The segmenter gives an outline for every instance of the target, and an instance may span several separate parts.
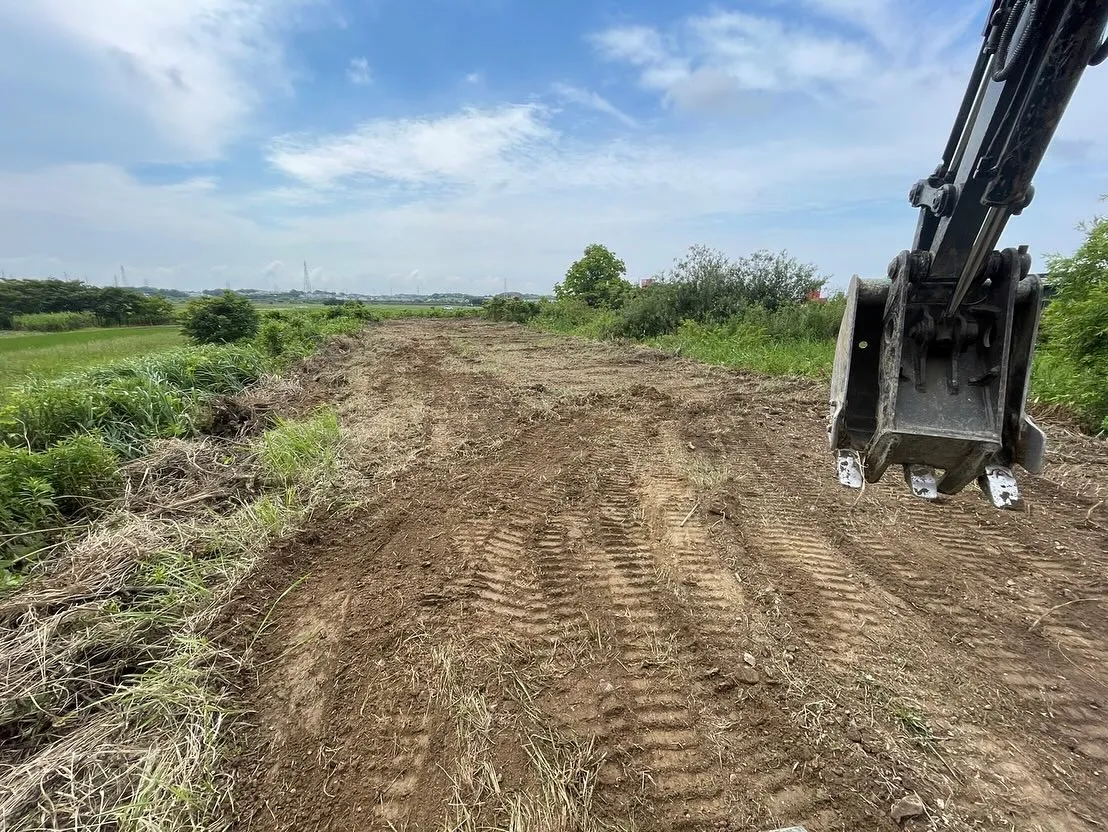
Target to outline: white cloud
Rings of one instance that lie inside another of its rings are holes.
[[[556,83],[553,87],[553,92],[562,99],[610,116],[628,126],[633,127],[637,126],[636,120],[631,117],[596,92],[579,88],[565,83]]]
[[[465,81],[470,84],[476,85],[482,83],[483,79],[483,74],[478,71],[468,73],[465,77]]]
[[[641,82],[647,88],[664,90],[690,73],[688,61],[672,53],[658,32],[653,28],[638,25],[612,28],[592,35],[591,39],[595,47],[606,57],[612,60],[623,61],[641,69]]]
[[[613,247],[637,277],[665,267],[691,243],[700,241],[738,255],[759,248],[783,248],[845,281],[851,273],[882,275],[887,261],[910,241],[916,216],[905,199],[908,186],[936,162],[968,77],[977,40],[940,33],[929,21],[932,7],[907,13],[891,0],[795,0],[831,24],[782,22],[773,16],[722,11],[685,18],[666,30],[633,25],[599,33],[591,41],[605,60],[604,97],[589,89],[540,81],[550,104],[569,102],[639,127],[614,139],[579,131],[581,118],[518,96],[479,108],[371,119],[346,130],[309,131],[277,137],[258,150],[272,167],[252,189],[237,178],[195,177],[174,185],[145,184],[116,164],[75,164],[0,171],[0,269],[25,273],[86,274],[109,282],[120,261],[170,269],[179,286],[256,285],[266,278],[299,287],[304,259],[330,287],[359,290],[433,291],[443,287],[499,290],[507,267],[512,289],[549,290],[586,243],[599,240]],[[1075,223],[1102,208],[1098,178],[1108,161],[1101,108],[1108,74],[1091,72],[1078,90],[1037,181],[1037,201],[1011,227],[1006,240],[1031,243],[1034,256],[1072,249],[1081,239]],[[239,104],[254,101],[249,59],[222,62]],[[248,107],[203,122],[239,135],[250,119]],[[164,112],[174,93],[149,98],[150,117],[167,132],[175,122]],[[643,115],[614,105],[646,97],[672,107]],[[477,77],[464,96],[492,102],[495,89]],[[203,0],[208,6],[250,6],[245,0]],[[134,124],[125,120],[110,137],[125,141]],[[626,71],[624,89],[613,84],[613,67]],[[443,79],[457,93],[460,74]],[[190,138],[193,156],[206,143]]]
[[[347,71],[347,77],[350,82],[356,85],[367,85],[372,83],[372,76],[367,59],[363,57],[355,57],[350,62]]]
[[[945,20],[942,30],[915,19],[916,30],[908,30],[896,21],[904,19],[903,9],[892,10],[889,0],[805,0],[806,4],[843,24],[856,25],[866,33],[866,38],[834,34],[818,20],[801,21],[745,12],[718,10],[706,15],[691,15],[666,34],[645,26],[619,26],[592,35],[591,41],[601,57],[636,69],[641,87],[661,93],[665,103],[687,110],[709,112],[730,106],[741,93],[794,93],[819,99],[855,101],[886,101],[891,87],[899,89],[935,74],[949,74],[952,65],[960,67],[959,59],[972,53],[959,40],[971,18]]]
[[[267,95],[289,92],[289,75],[283,63],[279,25],[288,9],[308,0],[177,0],[168,3],[145,0],[36,0],[32,3],[0,3],[0,47],[6,39],[41,41],[64,63],[24,66],[20,75],[3,82],[12,87],[32,87],[68,67],[77,70],[64,81],[87,98],[100,99],[153,129],[165,150],[194,160],[218,157],[226,144],[238,135]]]
[[[511,105],[492,110],[469,109],[462,112],[431,119],[382,119],[367,122],[351,133],[318,137],[304,136],[286,136],[275,141],[269,153],[270,162],[285,173],[310,185],[325,187],[347,177],[366,177],[424,184],[443,184],[497,180],[506,176],[514,160],[526,155],[530,146],[550,138],[552,131],[541,121],[539,108],[532,105]]]

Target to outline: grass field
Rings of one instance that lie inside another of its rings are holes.
[[[27,378],[43,379],[61,375],[81,368],[181,346],[185,343],[178,326],[159,326],[103,329],[88,329],[56,333],[11,333],[0,337],[0,389]]]

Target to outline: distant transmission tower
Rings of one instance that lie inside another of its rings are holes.
[[[120,273],[121,285],[127,288],[128,284],[124,266],[122,264],[120,268]]]
[[[304,264],[304,275],[303,279],[304,283],[304,290],[305,294],[310,294],[312,290],[310,276],[307,262],[305,259]]]

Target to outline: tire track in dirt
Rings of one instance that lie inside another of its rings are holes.
[[[654,538],[664,560],[664,567],[672,571],[675,596],[682,601],[681,606],[695,617],[694,631],[699,641],[714,653],[731,658],[740,657],[750,645],[747,624],[743,617],[748,608],[741,586],[733,574],[724,569],[718,555],[710,549],[707,534],[697,514],[701,503],[690,495],[688,485],[683,478],[660,473],[644,475],[645,491],[642,497]]]
[[[671,662],[667,654],[678,634],[665,623],[655,603],[659,591],[654,553],[632,523],[639,504],[629,458],[617,451],[598,456],[598,500],[593,521],[597,550],[592,553],[600,566],[599,578],[607,585],[613,610],[618,662],[629,675],[620,680],[632,696],[623,741],[632,751],[633,764],[651,784],[650,798],[654,811],[664,817],[702,823],[725,818],[724,796],[713,767],[716,759],[697,729],[691,706],[691,692],[675,672],[644,676],[637,671]]]
[[[683,620],[695,661],[711,679],[720,668],[740,668],[774,687],[781,682],[763,666],[756,672],[751,663],[767,644],[753,632],[756,620],[765,628],[758,612],[750,607],[738,576],[726,567],[721,553],[715,548],[699,515],[701,499],[694,499],[689,480],[666,472],[688,470],[687,455],[677,451],[673,425],[665,425],[657,444],[663,454],[641,468],[641,480],[646,483],[643,500],[653,518],[653,535],[674,572],[679,604],[674,614]],[[817,755],[787,709],[760,685],[745,688],[737,708],[718,695],[735,684],[733,680],[717,687],[706,699],[713,721],[727,729],[724,735],[731,782],[740,781],[742,794],[735,797],[747,803],[747,820],[760,828],[806,823],[815,828],[829,828],[841,822],[820,779],[807,771],[803,763]],[[866,817],[867,824],[880,824],[876,818]]]
[[[834,512],[814,512],[807,528],[797,510],[804,503],[814,506],[828,499],[815,487],[807,484],[791,462],[770,451],[764,458],[764,467],[754,460],[751,474],[764,507],[760,528],[752,529],[743,521],[744,532],[750,533],[768,558],[773,550],[794,552],[784,559],[802,558],[802,565],[815,579],[817,596],[828,609],[826,618],[810,608],[807,616],[810,636],[818,639],[819,622],[829,617],[842,626],[849,620],[835,609],[845,596],[847,610],[856,614],[862,596],[884,600],[885,609],[898,615],[895,621],[872,606],[855,617],[863,625],[882,622],[884,643],[905,643],[904,636],[889,637],[889,631],[911,632],[916,649],[931,657],[945,656],[960,677],[968,680],[999,679],[1016,699],[997,703],[1010,714],[1010,725],[992,724],[992,733],[1006,735],[1008,750],[989,742],[984,732],[969,724],[961,726],[966,736],[976,738],[980,748],[993,746],[985,755],[966,746],[963,759],[976,774],[1002,787],[1018,782],[1022,792],[1039,796],[1032,817],[1051,825],[1072,826],[1075,820],[1068,807],[1080,808],[1076,814],[1095,814],[1100,795],[1087,799],[1061,795],[1070,789],[1054,769],[1058,764],[1035,755],[1016,725],[1035,713],[1047,717],[1038,727],[1049,735],[1061,728],[1071,735],[1085,737],[1085,748],[1100,747],[1108,732],[1097,708],[1089,706],[1091,690],[1076,699],[1063,693],[1058,679],[1036,669],[1055,665],[1053,661],[1028,661],[1035,651],[1017,632],[1027,626],[1009,623],[1010,611],[992,617],[952,599],[933,574],[923,581],[910,563],[952,562],[964,581],[976,580],[997,570],[994,562],[980,553],[983,545],[1015,553],[1024,549],[1020,543],[1002,538],[989,528],[974,536],[952,532],[949,521],[927,514],[913,519],[926,530],[925,534],[897,539],[896,545],[883,545],[884,535],[871,532],[865,541],[844,546],[841,526]],[[858,661],[842,662],[842,656],[831,656],[826,663],[832,670],[862,672],[868,663],[883,661],[883,651],[856,638],[847,642]],[[956,632],[972,634],[972,658],[947,649],[951,621]],[[1047,558],[1029,558],[1029,569],[1039,565],[1046,578],[1071,580],[1070,572]],[[797,483],[796,506],[779,496],[766,472],[771,469],[775,478]],[[955,689],[945,695],[965,708],[973,707]],[[990,772],[1004,770],[1003,780],[994,778]],[[1092,792],[1100,792],[1099,784],[1089,783]]]
[[[378,746],[382,753],[378,757],[378,766],[369,774],[368,782],[372,791],[377,796],[372,806],[370,821],[378,821],[387,828],[407,828],[413,808],[413,797],[420,789],[421,781],[430,761],[431,735],[431,712],[425,708],[417,712],[397,710],[388,716],[388,727],[381,732],[385,742]]]
[[[758,494],[757,503],[740,496],[734,520],[740,525],[745,545],[769,564],[777,564],[812,601],[797,608],[798,620],[815,642],[824,645],[823,659],[829,667],[844,674],[861,672],[865,667],[875,644],[866,631],[887,618],[888,610],[904,605],[874,589],[863,588],[828,538],[820,532],[812,512],[806,516],[798,510],[803,501],[799,493],[791,496],[782,493],[781,480],[791,481],[789,475],[761,455],[756,455],[747,448],[757,447],[756,442],[747,447],[733,448],[737,468],[743,471],[743,495]]]
[[[1012,625],[1026,628],[1042,614],[1056,605],[1079,597],[1108,596],[1108,571],[1095,565],[1075,562],[1063,552],[1057,551],[1053,557],[1044,557],[1006,530],[976,524],[972,536],[955,531],[932,512],[912,510],[913,520],[926,530],[926,535],[905,542],[908,551],[930,553],[931,559],[942,558],[966,581],[988,581],[994,589],[1000,586],[1013,587],[1009,603],[1015,614],[1010,616]],[[1092,671],[1104,671],[1108,666],[1108,616],[1092,616],[1083,621],[1086,631],[1082,632],[1067,624],[1064,617],[1052,614],[1045,626],[1038,627],[1045,641],[1054,641],[1063,652],[1084,661]],[[1108,551],[1108,535],[1099,540],[1090,540],[1091,547],[1101,546]],[[1002,579],[998,572],[1008,571],[1020,580]],[[935,589],[920,588],[933,595]],[[1108,679],[1101,678],[1099,683],[1108,685]],[[1033,596],[1034,604],[1029,603],[1029,594]]]
[[[258,754],[271,766],[252,804],[255,828],[271,828],[267,798],[286,828],[440,828],[458,797],[450,782],[472,759],[494,767],[507,794],[535,796],[543,789],[521,751],[531,731],[550,727],[607,755],[594,796],[598,818],[642,830],[727,828],[892,829],[888,805],[907,790],[919,789],[935,827],[956,830],[1011,828],[1091,829],[1108,803],[1098,772],[1107,741],[1097,685],[1107,628],[1101,608],[1076,604],[1054,610],[1029,634],[1030,621],[1065,600],[1104,589],[1105,544],[1061,498],[1042,509],[1047,519],[985,520],[963,498],[941,507],[903,503],[887,483],[864,494],[859,507],[811,468],[823,462],[823,392],[641,355],[639,351],[481,324],[408,322],[382,328],[381,363],[358,372],[392,381],[348,412],[354,420],[419,401],[407,466],[386,467],[373,515],[310,569],[352,598],[337,633],[336,661],[306,681],[322,690],[319,732]],[[481,697],[500,722],[479,754],[467,758],[456,706],[428,694],[438,649],[456,651],[454,693]],[[282,600],[265,656],[281,658],[292,626],[325,596],[314,590],[301,601]],[[935,745],[921,749],[890,707],[907,702],[934,719]],[[496,824],[505,807],[487,792],[465,790],[484,820]],[[281,699],[272,718],[291,736],[303,728]],[[516,710],[515,683],[533,688],[535,712]],[[756,659],[757,680],[735,684],[747,651]],[[460,339],[468,361],[442,360]],[[369,429],[364,447],[371,462],[379,432]],[[681,456],[696,439],[696,468]],[[254,606],[266,609],[287,583]]]
[[[989,679],[1000,680],[1012,696],[998,696],[996,705],[1006,711],[1013,722],[1033,721],[1055,738],[1056,753],[1070,759],[1073,752],[1101,763],[1108,762],[1108,720],[1101,704],[1108,689],[1104,674],[1108,664],[1108,646],[1104,642],[1104,622],[1083,632],[1059,620],[1030,626],[1038,617],[1022,595],[1025,590],[1034,591],[1044,612],[1054,603],[1066,603],[1049,590],[1078,583],[1071,570],[1061,563],[1035,555],[1026,545],[1001,530],[978,526],[973,536],[954,533],[931,512],[913,510],[915,521],[930,534],[902,541],[899,558],[884,558],[878,550],[865,559],[885,580],[900,583],[921,602],[932,628],[953,633],[949,638],[972,650],[974,663],[988,670]],[[942,558],[957,579],[979,597],[976,604],[970,607],[934,576],[925,581],[907,564],[933,562]],[[1001,582],[997,568],[1022,572],[1021,580]],[[1055,668],[1058,651],[1065,657],[1070,669],[1064,675],[1046,668]],[[1085,794],[1105,788],[1089,782]],[[987,585],[972,590],[968,587],[983,582]],[[1103,588],[1093,587],[1092,593],[1105,592]],[[1086,801],[1086,811],[1095,809]]]

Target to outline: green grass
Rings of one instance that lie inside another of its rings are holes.
[[[0,389],[30,379],[42,380],[61,376],[83,368],[170,349],[184,345],[185,341],[177,326],[159,326],[101,329],[90,329],[53,333],[9,333],[0,338]]]
[[[148,439],[186,436],[194,431],[203,401],[211,395],[231,394],[258,380],[267,368],[260,352],[249,346],[227,345],[206,345],[139,357],[45,381],[32,381],[10,389],[0,407],[0,443],[40,451],[70,436],[94,433],[102,438],[113,450],[128,458],[141,454]]]
[[[836,343],[831,340],[810,340],[796,339],[773,341],[760,337],[736,337],[721,327],[696,331],[684,331],[691,328],[683,327],[681,332],[648,340],[649,345],[708,363],[741,368],[771,375],[830,378]]]
[[[368,304],[374,315],[381,319],[391,319],[417,317],[446,318],[465,317],[479,315],[482,311],[480,307],[454,306],[449,309],[443,306],[404,304]]]
[[[310,419],[296,422],[280,420],[276,427],[266,432],[259,443],[261,462],[269,475],[287,485],[332,469],[335,465],[340,432],[337,416],[333,410],[323,410]]]
[[[704,324],[688,320],[683,322],[674,333],[646,339],[634,339],[659,349],[708,363],[741,368],[772,375],[830,378],[836,339],[823,336],[830,326],[837,327],[837,320],[813,322],[805,318],[805,313],[785,310],[775,313],[754,310],[722,324]],[[596,339],[614,338],[620,331],[620,315],[613,311],[552,304],[531,322],[540,329]],[[824,315],[823,311],[815,310],[813,314]]]
[[[195,346],[132,357],[48,379],[30,378],[7,389],[0,401],[0,585],[17,586],[52,541],[106,510],[116,495],[114,475],[120,462],[142,455],[154,439],[187,438],[205,430],[212,410],[206,404],[214,396],[235,394],[267,373],[277,371],[318,349],[330,336],[354,334],[365,326],[370,314],[361,307],[303,312],[272,313],[252,343]],[[259,452],[268,481],[291,489],[305,478],[318,478],[335,465],[334,457],[318,457],[317,448],[333,446],[339,434],[335,414],[322,414],[295,428],[283,423],[267,434]],[[5,346],[23,339],[5,339]]]

